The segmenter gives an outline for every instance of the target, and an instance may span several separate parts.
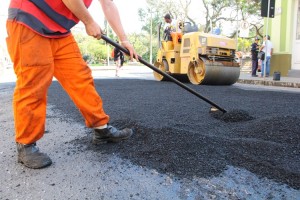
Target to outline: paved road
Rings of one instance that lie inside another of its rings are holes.
[[[115,78],[119,79],[130,78],[141,79],[154,80],[152,73],[152,70],[144,66],[126,66],[122,67],[119,74],[120,75],[119,77],[115,77],[115,67],[113,66],[93,66],[95,67],[91,67],[93,76],[95,79],[102,78],[100,79]],[[0,68],[0,83],[4,83],[15,82],[16,80],[15,74],[14,74],[12,66],[11,65],[4,68]]]
[[[194,89],[229,109],[242,108],[254,116],[256,120],[240,123],[224,123],[210,117],[206,110],[210,107],[171,83],[161,83],[154,81],[150,70],[140,66],[134,67],[123,67],[119,77],[115,77],[113,68],[93,71],[96,86],[105,103],[105,108],[112,118],[112,124],[119,126],[133,126],[136,132],[132,140],[119,144],[96,147],[90,144],[91,130],[85,128],[81,116],[57,82],[53,82],[49,92],[46,128],[48,132],[38,144],[44,152],[48,153],[54,162],[51,167],[40,170],[30,170],[16,163],[13,120],[11,101],[14,83],[7,75],[5,83],[0,83],[0,126],[1,130],[0,151],[0,199],[299,199],[300,193],[299,174],[299,126],[295,123],[299,122],[299,89],[286,89],[274,87],[250,86],[239,84],[224,87],[204,86],[197,87],[190,85]],[[269,129],[273,134],[271,138],[264,137],[270,134]]]

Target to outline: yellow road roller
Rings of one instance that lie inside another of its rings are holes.
[[[159,38],[160,47],[157,53],[157,58],[154,66],[167,73],[175,77],[178,76],[187,76],[189,81],[193,84],[200,85],[198,84],[215,85],[229,85],[233,84],[238,80],[240,73],[240,68],[239,63],[235,61],[236,40],[222,36],[199,32],[187,32],[180,33],[176,32],[170,33],[170,37],[163,37],[166,39],[161,41]],[[166,78],[154,71],[154,78],[159,81],[164,81]]]

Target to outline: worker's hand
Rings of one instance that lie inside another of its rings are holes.
[[[91,36],[98,39],[98,40],[101,39],[102,30],[100,26],[94,21],[91,22],[87,24],[85,24],[86,33],[90,36]]]
[[[130,55],[130,59],[132,62],[134,57],[137,61],[139,61],[138,56],[134,49],[132,45],[129,41],[125,40],[127,41],[121,41],[121,45],[127,49],[128,49],[130,53],[129,57]]]

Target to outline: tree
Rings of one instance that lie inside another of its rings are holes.
[[[242,20],[247,20],[251,25],[250,29],[254,38],[257,35],[262,35],[261,30],[263,26],[262,23],[262,19],[260,16],[260,1],[256,0],[202,0],[203,5],[205,9],[204,15],[205,15],[206,22],[204,30],[206,32],[211,32],[211,27],[215,27],[218,23],[220,27],[225,22],[234,22]],[[232,37],[236,36],[237,32],[236,33],[237,27],[228,37]]]
[[[161,17],[166,13],[170,13],[173,17],[178,19],[180,18],[186,21],[190,21],[196,24],[200,23],[194,22],[196,17],[199,21],[199,19],[205,19],[200,28],[203,32],[211,32],[211,29],[217,27],[223,29],[229,25],[231,26],[235,26],[230,33],[229,32],[226,36],[233,38],[237,36],[238,24],[239,21],[247,21],[250,25],[250,34],[249,38],[243,38],[246,39],[250,39],[256,36],[262,36],[263,19],[260,15],[260,0],[201,0],[201,4],[199,6],[199,11],[197,15],[194,19],[189,16],[193,13],[189,13],[190,7],[192,2],[189,0],[147,0],[147,2],[149,9],[141,12],[140,19],[146,19],[149,13],[149,10],[153,10],[157,11],[157,15]],[[250,43],[243,40],[242,39],[244,45],[239,45],[239,48],[244,49],[248,47],[244,46]],[[145,27],[150,27],[149,24],[145,23]]]
[[[101,40],[100,41],[95,39],[95,38],[88,36],[82,33],[76,33],[75,32],[74,37],[77,42],[83,57],[86,61],[94,64],[98,64],[103,60],[105,60],[107,56],[107,52],[105,43]]]
[[[197,19],[205,19],[205,23],[201,25],[204,32],[210,32],[212,27],[220,26],[220,29],[223,25],[228,26],[225,22],[230,22],[233,24],[237,23],[237,21],[246,20],[250,23],[251,27],[250,26],[253,37],[257,35],[262,35],[261,31],[263,26],[262,22],[262,18],[260,16],[260,0],[201,0],[202,4],[198,5],[199,7],[198,11]],[[161,21],[164,15],[168,13],[174,18],[184,21],[189,21],[195,24],[199,24],[199,22],[195,21],[195,16],[194,18],[190,17],[191,13],[189,11],[192,4],[192,0],[147,0],[148,9],[140,10],[139,14],[140,20],[144,22],[149,21],[149,16],[150,12],[155,12],[155,15],[159,17],[158,19]],[[231,37],[235,37],[237,28],[228,36]],[[145,27],[150,27],[149,23],[145,23]]]
[[[89,54],[95,63],[100,64],[102,60],[106,60],[107,55],[106,52],[107,52],[106,47],[105,45],[100,43],[101,42],[97,40],[92,38],[94,40],[89,40],[88,46],[87,47]]]
[[[182,21],[186,21],[186,19],[188,19],[192,22],[194,22],[192,18],[189,15],[189,7],[191,4],[192,0],[146,0],[147,5],[148,3],[148,8],[152,11],[158,12],[161,18],[166,14],[168,13],[172,16],[171,17]]]
[[[142,30],[143,32],[140,34],[132,34],[130,38],[131,38],[131,42],[133,42],[134,46],[141,56],[146,60],[150,60],[150,55],[151,51],[150,49],[152,46],[152,58],[151,62],[152,62],[157,59],[156,58],[156,53],[158,49],[158,28],[161,21],[162,16],[161,13],[156,11],[157,10],[145,9],[147,10],[140,9],[138,13],[139,13],[140,21],[144,22],[143,23]],[[151,29],[152,26],[152,31]]]
[[[160,0],[147,0],[148,9],[140,9],[138,10],[140,21],[144,24],[142,27],[143,32],[140,39],[142,44],[143,49],[140,51],[145,59],[150,59],[150,48],[152,45],[152,53],[153,51],[152,59],[152,63],[156,58],[156,53],[158,49],[158,33],[159,35],[158,29],[159,25],[163,20],[163,16],[168,13],[173,17],[181,21],[186,21],[186,19],[194,23],[194,22],[188,15],[188,8],[192,0],[168,0],[164,1]],[[151,32],[153,34],[150,36]],[[151,29],[152,26],[152,31]]]
[[[249,21],[250,25],[250,30],[252,37],[258,36],[262,37],[263,35],[262,29],[263,27],[263,19],[260,15],[261,7],[261,1],[259,0],[240,0],[240,7],[239,5],[242,20],[246,20]]]

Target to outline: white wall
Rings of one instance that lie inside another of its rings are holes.
[[[7,12],[10,0],[1,0],[0,13],[0,67],[2,67],[6,65],[7,64],[7,60],[9,60],[8,54],[7,51],[5,38],[7,37],[6,26]]]
[[[292,59],[292,65],[291,69],[294,70],[300,70],[300,58],[299,54],[300,48],[300,40],[296,38],[296,35],[297,27],[299,32],[299,28],[300,24],[299,25],[300,17],[300,13],[298,17],[298,12],[299,12],[298,8],[300,5],[298,5],[298,3],[300,0],[295,0],[293,1],[294,7],[294,24],[293,22],[294,28],[293,26],[292,32],[293,38],[292,36],[293,42],[292,46],[293,44]]]

